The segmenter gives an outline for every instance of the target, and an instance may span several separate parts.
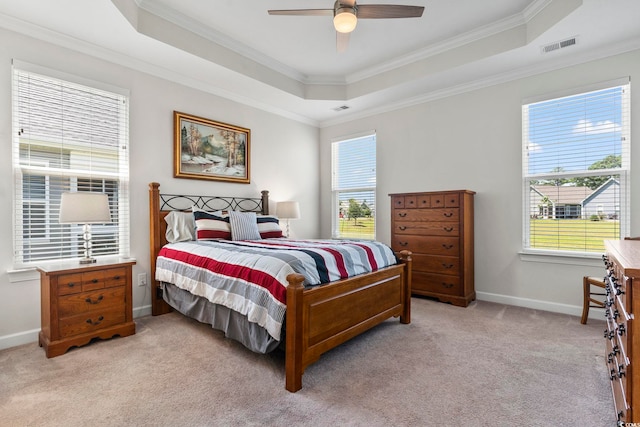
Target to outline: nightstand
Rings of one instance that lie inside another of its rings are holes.
[[[130,260],[118,259],[114,261],[102,261],[89,265],[81,265],[76,262],[61,263],[38,267],[41,278],[41,330],[39,334],[39,345],[44,348],[47,358],[62,355],[72,347],[86,345],[96,338],[107,339],[118,335],[122,337],[135,334],[135,324],[132,317],[132,267],[137,262]]]

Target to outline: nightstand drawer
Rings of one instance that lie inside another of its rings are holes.
[[[58,310],[58,314],[60,318],[98,310],[103,310],[112,307],[123,307],[125,303],[125,286],[109,288],[100,291],[88,292],[64,296],[59,299]]]
[[[126,268],[114,268],[112,269],[100,270],[81,273],[65,274],[58,276],[58,295],[65,295],[101,289],[116,286],[123,286],[126,284],[127,272]]]
[[[64,318],[60,318],[59,322],[60,336],[63,338],[100,330],[107,327],[120,324],[125,322],[125,311],[123,307],[116,307],[102,311],[95,311]]]

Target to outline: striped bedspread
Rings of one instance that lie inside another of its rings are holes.
[[[396,258],[389,246],[373,241],[317,240],[297,240],[280,238],[242,241],[193,241],[168,244],[161,249],[156,264],[156,280],[171,283],[180,288],[246,315],[249,321],[264,327],[274,339],[279,341],[286,308],[286,275],[293,273],[303,274],[306,286],[318,285],[372,271],[397,263]]]

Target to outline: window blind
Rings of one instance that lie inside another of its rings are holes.
[[[629,111],[630,87],[628,83],[523,105],[522,109],[523,139],[524,249],[597,253],[604,251],[604,239],[620,239],[629,232],[629,154],[630,116]]]
[[[375,239],[376,174],[376,138],[374,134],[361,137],[332,143],[332,187],[334,203],[333,210],[333,237],[340,238],[352,238]]]
[[[21,69],[13,65],[12,117],[14,193],[14,268],[28,267],[43,261],[76,258],[83,256],[83,239],[82,224],[59,224],[60,197],[63,192],[85,191],[106,193],[109,197],[111,223],[92,225],[92,256],[111,255],[129,256],[128,96]]]

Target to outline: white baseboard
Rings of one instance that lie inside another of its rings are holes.
[[[0,350],[27,344],[33,343],[38,341],[38,336],[40,328],[32,330],[26,331],[4,336],[0,336]],[[148,315],[151,315],[151,305],[145,305],[147,306],[138,307],[133,309],[133,319]]]
[[[496,294],[476,291],[476,297],[478,300],[491,302],[546,311],[570,315],[580,317],[582,316],[582,306],[577,306],[546,301]],[[604,311],[595,309],[589,311],[588,319],[604,320]]]

